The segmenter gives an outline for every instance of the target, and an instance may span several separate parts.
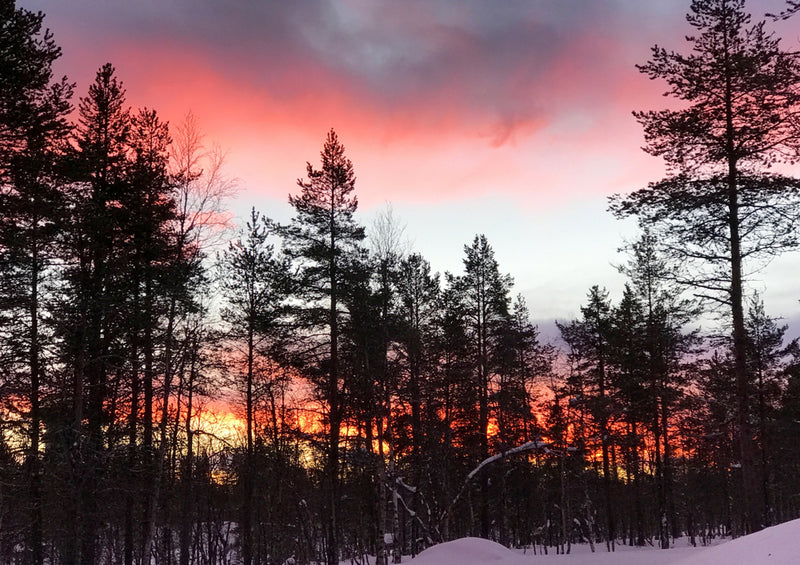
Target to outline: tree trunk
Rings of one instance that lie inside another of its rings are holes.
[[[339,336],[337,304],[338,300],[336,257],[336,229],[334,209],[330,210],[330,260],[329,264],[330,296],[329,324],[330,330],[330,365],[328,389],[329,405],[329,439],[327,463],[328,498],[327,533],[327,553],[326,557],[327,565],[338,565],[337,513],[338,501],[339,448],[340,429],[342,420],[339,407],[338,340]],[[335,194],[332,189],[331,202],[335,202]]]
[[[171,298],[165,335],[164,362],[164,381],[162,397],[162,408],[159,427],[160,437],[159,450],[155,455],[156,459],[153,465],[152,479],[153,483],[149,496],[145,502],[146,508],[146,513],[144,517],[142,560],[143,565],[149,565],[155,526],[155,516],[162,482],[164,461],[168,442],[167,434],[169,419],[169,401],[171,393],[171,383],[173,376],[173,352],[174,328],[177,316],[177,298],[174,294]]]
[[[477,332],[478,336],[478,375],[480,446],[479,462],[489,458],[488,435],[488,422],[489,418],[488,391],[487,343],[486,312],[487,306],[482,285],[479,291]],[[490,527],[489,510],[489,485],[488,466],[481,471],[480,478],[480,536],[489,540]]]
[[[187,387],[187,404],[185,420],[185,431],[187,439],[187,449],[184,461],[181,477],[183,496],[179,538],[179,565],[189,565],[190,561],[191,540],[194,516],[193,461],[193,434],[191,425],[193,408],[193,392],[197,353],[197,343],[192,346],[192,359]]]
[[[673,539],[680,537],[681,533],[678,526],[673,493],[673,458],[669,435],[669,422],[668,418],[669,410],[669,404],[666,399],[662,399],[661,408],[661,431],[663,446],[663,492],[665,507],[665,515],[669,533]],[[666,393],[668,383],[664,382],[662,387]]]
[[[34,215],[32,222],[34,233],[33,238],[33,252],[31,260],[31,264],[30,331],[29,357],[31,386],[30,387],[30,415],[31,421],[29,463],[30,467],[31,525],[31,549],[33,565],[43,565],[43,532],[41,478],[40,449],[40,430],[41,426],[40,405],[40,360],[38,318],[39,304],[39,254],[36,230],[38,223],[38,218]]]
[[[388,565],[385,540],[386,528],[386,519],[387,511],[386,502],[387,498],[386,485],[387,478],[386,474],[384,444],[383,419],[382,415],[378,415],[376,419],[377,426],[378,446],[378,459],[376,462],[376,476],[378,483],[378,515],[376,549],[376,565]]]
[[[758,498],[755,493],[757,482],[754,449],[749,419],[749,384],[747,364],[747,335],[744,320],[742,266],[738,189],[738,166],[735,142],[732,75],[727,33],[723,33],[725,74],[725,100],[727,176],[728,212],[731,270],[730,299],[733,335],[734,376],[737,402],[737,427],[741,468],[740,499],[740,509],[741,521],[738,533],[742,535],[761,529],[756,517],[760,517]]]
[[[601,412],[600,423],[601,444],[603,475],[604,497],[606,520],[606,545],[608,552],[615,551],[615,540],[616,536],[614,514],[612,508],[612,481],[610,464],[609,441],[608,418],[606,404],[605,366],[602,357],[602,352],[598,367],[599,377],[599,399],[601,404],[600,408]]]
[[[255,313],[251,305],[248,317],[248,342],[246,388],[246,450],[244,466],[243,483],[242,519],[240,529],[243,565],[251,565],[253,556],[252,525],[252,503],[254,482],[253,477],[253,461],[254,453],[253,430],[253,367],[255,351],[254,344],[254,335]]]
[[[138,467],[137,454],[137,437],[139,402],[139,382],[138,349],[137,344],[138,340],[137,329],[135,329],[131,338],[131,406],[129,418],[128,443],[128,467],[129,478],[125,496],[125,509],[124,538],[123,561],[124,565],[133,565],[134,537],[134,525],[133,520],[136,497],[134,491],[138,489],[138,476],[134,471]]]
[[[634,492],[635,530],[636,533],[634,542],[636,546],[645,546],[645,534],[641,490],[641,462],[639,452],[639,434],[637,422],[632,422],[632,434],[634,442],[632,446],[632,480]]]

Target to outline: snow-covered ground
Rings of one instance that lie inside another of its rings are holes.
[[[725,565],[800,565],[800,520],[795,520],[743,537],[711,547],[678,547],[668,550],[646,549],[618,546],[614,553],[605,552],[605,546],[596,546],[596,552],[592,554],[586,546],[576,546],[570,555],[533,555],[513,551],[497,543],[477,538],[463,538],[431,547],[409,562],[414,565]]]

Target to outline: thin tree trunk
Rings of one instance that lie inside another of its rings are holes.
[[[129,417],[128,444],[128,466],[129,480],[125,497],[125,507],[124,540],[123,561],[124,565],[133,565],[134,531],[133,517],[136,497],[134,493],[138,485],[138,477],[135,471],[138,467],[137,454],[137,438],[139,403],[139,392],[138,339],[138,328],[135,328],[131,339],[131,409]]]
[[[36,229],[39,220],[35,215],[31,222],[34,230],[32,238],[33,242],[33,253],[31,264],[30,331],[29,357],[31,386],[30,391],[30,398],[31,406],[30,413],[31,421],[29,462],[30,466],[31,524],[31,548],[33,565],[43,565],[43,531],[40,452],[40,430],[41,426],[40,405],[40,352],[38,320],[39,300],[39,259],[38,240]]]
[[[393,563],[397,564],[401,562],[402,554],[402,543],[400,527],[400,514],[397,475],[395,464],[395,455],[392,442],[389,442],[389,480],[391,481],[392,499],[392,522],[393,540],[392,549]],[[391,412],[387,412],[387,430],[392,430]]]
[[[479,460],[483,461],[489,457],[488,438],[488,423],[489,417],[488,394],[487,340],[486,315],[486,299],[484,295],[483,280],[479,289],[478,322],[477,328],[478,338],[478,375],[480,446]],[[485,539],[489,539],[489,481],[488,468],[484,468],[481,472],[480,487],[480,536]]]
[[[253,380],[254,376],[253,367],[255,351],[254,342],[255,311],[251,304],[248,321],[247,336],[248,342],[246,388],[246,452],[244,466],[243,486],[242,521],[240,529],[243,565],[251,565],[253,553],[252,532],[253,463],[254,454],[253,449]],[[252,298],[252,288],[250,292]]]
[[[615,537],[616,537],[614,516],[612,508],[612,486],[609,451],[609,436],[606,405],[605,366],[601,356],[598,369],[599,375],[599,397],[601,404],[601,412],[600,427],[604,493],[604,497],[606,520],[606,545],[608,552],[615,551]]]
[[[331,255],[329,265],[330,293],[329,325],[330,329],[330,365],[328,389],[329,411],[329,437],[327,469],[328,490],[327,535],[327,553],[326,557],[327,565],[338,565],[337,513],[338,501],[339,447],[341,420],[339,403],[338,346],[339,331],[338,322],[337,301],[338,297],[336,260],[335,213],[333,207],[330,212],[330,251]],[[332,189],[331,202],[335,202],[335,193]]]
[[[744,319],[742,265],[738,192],[738,173],[735,140],[732,75],[728,41],[728,33],[723,33],[723,41],[725,72],[725,98],[727,174],[728,216],[730,243],[731,274],[730,299],[733,333],[734,376],[737,402],[737,427],[741,468],[740,490],[741,494],[740,507],[741,522],[739,532],[743,535],[761,528],[754,517],[762,515],[758,510],[759,503],[755,494],[757,479],[754,467],[755,459],[749,417],[749,384],[747,364],[747,337]]]
[[[143,393],[143,462],[145,485],[155,486],[158,480],[155,476],[156,468],[161,465],[154,462],[153,443],[153,410],[154,398],[153,391],[154,369],[153,365],[154,361],[153,325],[155,322],[153,314],[152,277],[148,267],[144,268],[144,333],[143,340],[144,360]],[[153,496],[146,496],[142,520],[142,532],[151,532],[153,527],[150,521],[154,519],[155,509],[149,506],[156,503]],[[143,540],[142,555],[143,563],[149,563],[149,552],[145,552],[144,545],[150,544],[146,536]]]
[[[188,386],[187,387],[187,404],[185,420],[185,431],[187,439],[187,449],[181,475],[183,487],[183,496],[181,518],[181,527],[179,537],[179,565],[189,565],[190,561],[191,539],[194,520],[193,464],[193,433],[192,429],[193,395],[194,380],[196,368],[197,350],[196,342],[192,347]]]
[[[384,445],[383,417],[379,414],[376,419],[378,442],[378,460],[376,463],[376,475],[378,483],[378,514],[376,554],[376,565],[387,565],[387,556],[385,540],[386,528],[386,518],[387,512],[386,501],[387,497],[386,486],[387,479],[386,475]]]
[[[106,356],[107,346],[105,341],[108,331],[106,324],[106,306],[104,299],[107,295],[106,283],[107,255],[104,241],[96,242],[93,257],[94,270],[89,280],[90,295],[86,346],[88,357],[85,367],[88,384],[88,403],[86,437],[83,454],[81,485],[81,515],[80,562],[84,565],[95,565],[96,555],[97,534],[100,525],[97,488],[101,473],[100,463],[103,444],[104,405],[106,382]]]
[[[673,539],[680,537],[681,533],[678,526],[673,493],[673,457],[669,434],[669,403],[664,400],[661,404],[661,431],[663,447],[663,481],[665,508],[665,513],[669,529],[669,533]],[[662,386],[666,390],[666,382]]]
[[[155,515],[160,492],[163,474],[163,467],[168,443],[169,401],[171,394],[171,383],[173,376],[173,336],[177,313],[177,298],[174,294],[171,298],[165,335],[164,366],[164,381],[162,399],[162,408],[159,427],[160,435],[160,441],[153,472],[153,485],[146,503],[147,512],[144,521],[142,560],[143,565],[149,565],[155,526]]]
[[[645,546],[644,523],[641,489],[641,462],[639,454],[639,435],[637,423],[634,421],[632,424],[632,433],[634,441],[632,448],[632,478],[634,494],[635,530],[636,533],[634,543],[638,546]]]
[[[768,527],[773,524],[773,516],[774,512],[769,485],[771,473],[769,455],[769,447],[767,426],[766,419],[766,404],[764,392],[763,369],[760,365],[758,368],[758,393],[759,415],[759,425],[761,465],[762,483],[762,490],[764,510],[764,514],[763,518],[764,526]]]

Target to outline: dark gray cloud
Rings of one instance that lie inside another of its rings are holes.
[[[248,70],[254,75],[269,75],[270,66],[301,60],[313,60],[331,72],[343,73],[349,79],[373,89],[396,89],[425,90],[454,72],[475,80],[483,76],[502,81],[512,71],[527,66],[533,75],[545,68],[564,45],[588,30],[603,27],[602,33],[624,34],[630,7],[638,4],[619,0],[465,1],[424,0],[394,1],[309,0],[294,2],[168,0],[137,2],[26,0],[21,5],[43,10],[51,27],[73,29],[100,46],[120,42],[148,42],[163,40],[192,47],[221,65]]]
[[[666,37],[679,40],[688,3],[671,0],[503,0],[385,0],[223,1],[169,0],[131,2],[38,0],[23,0],[22,5],[44,11],[58,41],[62,37],[67,58],[73,42],[90,42],[98,58],[92,64],[95,68],[113,56],[115,47],[140,45],[147,56],[169,57],[169,50],[180,48],[206,61],[217,73],[234,82],[245,82],[280,99],[334,91],[379,112],[415,111],[424,108],[456,108],[468,120],[475,115],[481,123],[492,123],[492,139],[499,144],[520,124],[549,119],[566,93],[573,112],[577,106],[603,105],[616,94],[614,84],[635,73],[632,64],[646,60],[649,45]],[[763,8],[774,8],[777,0],[762,0]]]

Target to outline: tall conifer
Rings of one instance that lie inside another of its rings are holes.
[[[782,49],[780,40],[766,30],[764,21],[753,24],[742,0],[693,0],[687,19],[695,34],[687,36],[692,51],[685,55],[654,46],[651,60],[638,68],[652,79],[664,80],[670,86],[667,94],[685,103],[681,109],[634,112],[644,129],[647,153],[664,158],[670,176],[626,197],[616,199],[611,207],[620,216],[635,214],[657,229],[671,254],[692,263],[695,268],[680,280],[727,310],[731,322],[735,385],[737,392],[737,432],[742,471],[738,489],[742,492],[738,533],[748,533],[762,527],[751,425],[748,416],[750,370],[747,365],[747,342],[744,311],[747,275],[760,266],[760,260],[798,246],[795,227],[800,217],[800,181],[770,171],[773,164],[800,160],[800,128],[796,122],[800,107],[800,54]]]
[[[43,386],[47,375],[44,343],[49,337],[44,321],[45,281],[55,275],[52,265],[56,252],[56,240],[65,206],[63,189],[64,181],[58,171],[69,129],[66,119],[71,107],[72,86],[63,77],[59,82],[53,79],[52,65],[61,53],[50,32],[43,29],[43,14],[17,8],[13,0],[3,0],[0,4],[0,325],[0,347],[3,351],[4,374],[17,374],[22,380],[15,387],[30,406],[26,419],[28,442],[27,462],[30,494],[29,527],[26,531],[31,563],[39,565],[43,562],[42,473],[40,462]]]
[[[340,432],[345,415],[342,394],[344,385],[340,362],[340,342],[342,318],[345,314],[343,298],[349,280],[358,270],[356,266],[366,258],[362,242],[365,237],[365,229],[356,223],[354,216],[358,203],[354,194],[356,178],[351,161],[345,156],[345,149],[332,129],[327,136],[321,152],[321,167],[317,169],[307,162],[307,178],[298,180],[300,194],[288,197],[295,212],[292,222],[281,229],[286,252],[298,267],[298,297],[305,303],[295,311],[295,324],[307,338],[298,347],[296,359],[314,383],[327,411],[327,433],[324,476],[325,498],[326,562],[335,565],[339,562],[338,511],[339,502]]]

